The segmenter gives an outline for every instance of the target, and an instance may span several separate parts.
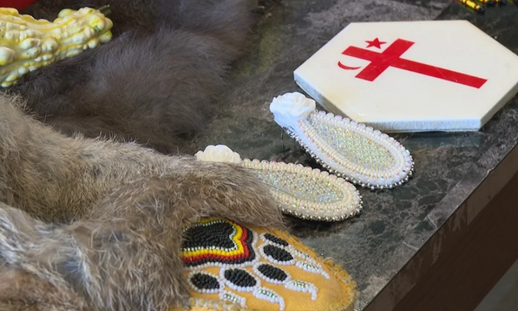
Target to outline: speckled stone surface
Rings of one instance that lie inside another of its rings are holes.
[[[402,187],[388,191],[375,191],[361,190],[364,200],[364,210],[358,218],[331,225],[320,223],[291,220],[292,231],[321,254],[332,257],[347,269],[357,282],[360,294],[357,310],[364,310],[383,288],[395,280],[399,270],[410,261],[428,239],[435,234],[441,234],[440,228],[469,196],[480,189],[479,185],[509,153],[518,141],[518,101],[516,97],[480,131],[472,133],[428,133],[394,136],[410,150],[416,161],[416,176]],[[250,53],[237,62],[229,83],[232,87],[222,97],[214,112],[214,118],[207,126],[207,132],[196,139],[190,147],[194,151],[203,149],[210,144],[226,144],[245,157],[299,163],[318,167],[291,138],[281,132],[268,109],[269,102],[274,96],[290,91],[300,91],[293,80],[293,71],[303,62],[350,22],[449,19],[468,19],[514,52],[518,54],[518,5],[510,3],[505,7],[489,8],[484,16],[478,16],[454,1],[432,0],[413,1],[409,0],[284,0],[270,11],[260,24]],[[489,56],[480,62],[491,61]]]

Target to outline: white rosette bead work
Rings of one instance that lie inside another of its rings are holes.
[[[282,212],[303,219],[327,221],[339,221],[359,214],[362,207],[361,197],[357,189],[350,183],[343,179],[325,172],[300,165],[288,164],[281,162],[274,162],[244,159],[242,161],[239,155],[226,146],[220,145],[216,147],[221,151],[221,160],[212,156],[204,156],[207,149],[211,154],[215,154],[214,150],[215,146],[209,146],[203,151],[196,153],[197,160],[206,161],[225,161],[239,164],[248,169],[267,185],[271,190],[272,195],[278,202]]]
[[[409,151],[397,141],[380,131],[340,116],[315,110],[315,101],[297,92],[282,95],[274,98],[270,105],[270,110],[274,115],[275,121],[282,127],[320,163],[331,172],[343,177],[347,180],[364,187],[373,189],[380,188],[391,188],[407,181],[412,174],[414,163]]]

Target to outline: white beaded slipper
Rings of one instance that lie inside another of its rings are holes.
[[[270,187],[272,195],[279,203],[282,212],[304,219],[327,221],[340,221],[360,213],[362,206],[361,196],[355,187],[343,179],[325,172],[300,165],[288,164],[281,162],[272,162],[246,159],[242,160],[239,154],[224,145],[210,146],[196,153],[197,159],[201,161],[229,162],[238,164],[250,170],[264,183]]]
[[[270,110],[274,115],[275,122],[285,129],[291,137],[295,139],[320,163],[331,172],[343,177],[347,180],[364,187],[373,189],[380,188],[391,188],[408,180],[413,171],[413,160],[408,150],[393,138],[372,128],[340,116],[316,110],[316,102],[296,92],[282,95],[274,98],[270,105]]]

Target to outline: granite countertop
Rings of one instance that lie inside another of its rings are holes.
[[[290,220],[293,232],[323,255],[332,257],[348,271],[357,282],[360,295],[356,310],[363,310],[380,292],[423,245],[477,188],[516,145],[518,140],[518,99],[514,98],[503,110],[496,114],[488,124],[478,132],[462,133],[429,133],[392,135],[411,151],[416,163],[414,178],[403,186],[392,190],[378,191],[360,190],[364,200],[364,210],[359,217],[336,224]],[[291,91],[300,91],[293,79],[294,70],[350,22],[467,19],[514,52],[518,54],[518,4],[510,2],[506,7],[489,8],[483,17],[471,12],[456,1],[436,0],[310,0],[306,1],[282,0],[261,21],[249,54],[238,61],[229,83],[232,87],[222,97],[214,112],[213,121],[207,125],[207,131],[196,139],[190,147],[194,151],[203,149],[210,144],[226,144],[244,157],[298,163],[319,167],[316,163],[290,138],[276,125],[268,108],[272,97]],[[489,56],[480,62],[491,61]]]

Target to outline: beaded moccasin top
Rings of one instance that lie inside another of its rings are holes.
[[[196,157],[202,161],[215,161],[236,163],[248,169],[269,187],[273,196],[279,203],[282,212],[304,219],[327,221],[339,221],[351,217],[360,213],[362,206],[361,196],[355,187],[343,179],[325,172],[300,165],[246,159],[242,160],[240,156],[225,145],[209,146],[203,151],[197,152]]]
[[[193,311],[218,310],[307,311],[353,311],[357,294],[355,283],[347,273],[330,260],[324,260],[294,237],[286,233],[250,226],[244,226],[225,219],[214,218],[201,220],[185,229],[182,255],[185,265],[185,276],[190,287],[192,297],[189,302]]]
[[[276,122],[287,131],[289,135],[295,139],[319,162],[328,170],[356,184],[373,189],[380,188],[391,188],[404,182],[411,176],[413,169],[413,161],[409,152],[397,141],[385,134],[372,128],[340,116],[315,110],[316,104],[314,100],[310,99],[299,93],[288,93],[273,99],[270,108]]]

